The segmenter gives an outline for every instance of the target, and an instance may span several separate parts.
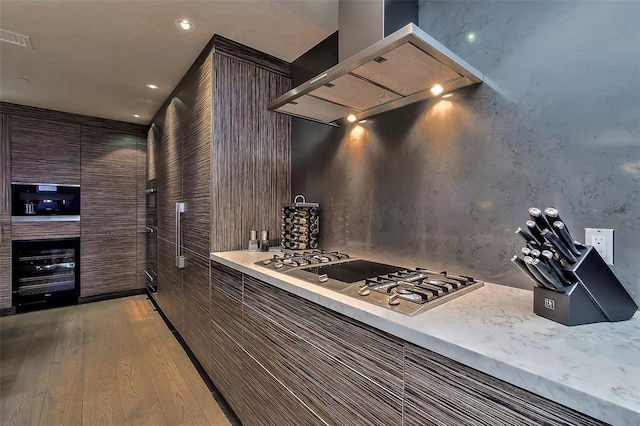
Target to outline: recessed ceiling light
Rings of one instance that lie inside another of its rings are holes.
[[[353,114],[351,114],[347,116],[347,120],[350,122],[355,122],[356,120],[356,116]]]
[[[438,95],[442,93],[444,89],[443,88],[441,85],[437,84],[430,89],[430,90],[433,95]]]
[[[186,19],[180,19],[176,21],[176,25],[181,29],[185,31],[191,31],[195,29],[195,25],[190,21]]]
[[[138,114],[133,114],[133,117],[138,118],[140,118],[140,115]]]
[[[442,98],[448,98],[452,97],[452,94],[450,93],[443,95]]]
[[[147,84],[146,86],[151,89],[155,90],[159,88],[159,86],[155,84]]]

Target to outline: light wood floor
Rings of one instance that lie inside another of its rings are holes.
[[[0,425],[155,425],[226,425],[230,424],[184,351],[144,295],[24,314],[0,318]]]

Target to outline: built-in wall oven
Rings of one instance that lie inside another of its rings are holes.
[[[80,243],[79,238],[69,238],[67,239],[60,239],[13,241],[13,275],[13,303],[17,312],[21,312],[48,307],[73,304],[77,304],[80,288]]]
[[[46,183],[34,183],[12,182],[12,202],[11,206],[13,222],[29,221],[80,221],[80,185],[66,185]]]

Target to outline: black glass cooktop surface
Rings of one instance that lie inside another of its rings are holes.
[[[321,265],[301,269],[304,271],[319,275],[326,274],[328,278],[347,283],[352,283],[364,280],[364,279],[400,271],[406,269],[401,267],[363,260],[354,260],[352,261],[328,265]]]

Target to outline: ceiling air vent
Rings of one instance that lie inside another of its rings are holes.
[[[0,29],[0,41],[6,42],[31,49],[33,48],[29,36],[24,35]]]

